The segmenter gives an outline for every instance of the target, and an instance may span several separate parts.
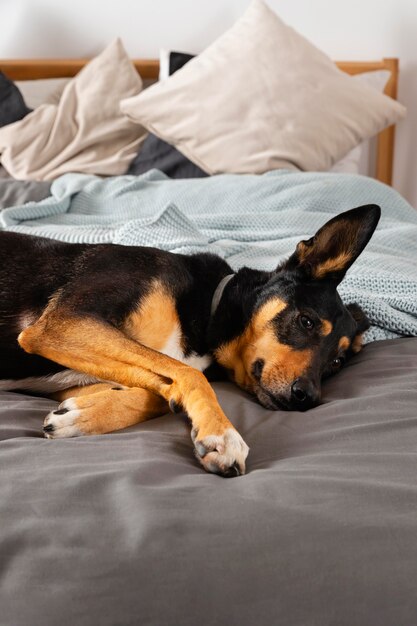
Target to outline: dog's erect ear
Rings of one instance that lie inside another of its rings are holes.
[[[380,207],[376,205],[366,205],[342,213],[333,218],[321,227],[312,238],[299,242],[295,252],[283,266],[289,269],[301,268],[311,279],[329,279],[338,284],[343,278],[346,272],[363,250],[369,241],[378,223],[381,212]]]
[[[355,303],[351,303],[346,306],[355,321],[357,326],[355,336],[351,344],[351,348],[354,353],[358,353],[362,348],[362,336],[365,331],[369,329],[370,325],[370,321],[364,312],[359,305]]]

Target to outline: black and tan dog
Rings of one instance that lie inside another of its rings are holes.
[[[322,378],[338,371],[347,357],[361,349],[361,335],[370,324],[357,304],[344,306],[335,288],[371,238],[380,217],[380,208],[372,204],[342,213],[328,222],[309,241],[301,241],[290,258],[271,273],[244,268],[234,274],[228,264],[217,256],[206,254],[187,256],[141,247],[71,244],[6,232],[0,233],[0,389],[33,391],[63,400],[62,404],[45,418],[44,431],[48,439],[114,431],[172,410],[184,409],[190,418],[197,457],[206,470],[227,476],[244,474],[248,447],[223,412],[205,375],[214,368],[226,372],[235,383],[255,396],[266,408],[304,410],[319,404]]]

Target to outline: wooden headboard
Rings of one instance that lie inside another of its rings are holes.
[[[74,77],[90,59],[32,59],[30,60],[0,60],[0,69],[13,80],[25,80],[66,77]],[[397,90],[399,70],[399,61],[395,58],[385,58],[379,61],[361,62],[337,62],[337,66],[342,70],[351,75],[378,70],[389,70],[391,75],[385,89],[384,93],[394,99],[397,99]],[[377,141],[376,169],[375,178],[391,186],[393,167],[395,130],[394,125],[379,133]],[[157,80],[159,72],[159,61],[154,59],[146,60],[132,60],[136,68],[144,80]]]

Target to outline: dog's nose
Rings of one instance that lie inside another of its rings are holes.
[[[311,380],[299,377],[294,381],[291,387],[291,395],[292,405],[298,410],[306,410],[315,406],[319,403],[320,396],[317,388]]]

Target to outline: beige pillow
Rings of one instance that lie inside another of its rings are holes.
[[[30,109],[34,109],[44,104],[58,104],[65,87],[71,79],[66,78],[53,78],[51,79],[40,79],[19,81],[15,81],[15,84],[20,91],[24,99],[25,103]]]
[[[340,71],[328,57],[283,22],[260,0],[254,0],[236,24],[201,54],[190,61],[166,81],[156,84],[135,97],[122,101],[121,108],[129,117],[174,146],[208,173],[261,173],[271,169],[294,167],[309,171],[327,170],[357,144],[405,116],[405,107]]]
[[[65,86],[58,104],[43,104],[19,122],[0,128],[0,143],[1,163],[10,174],[17,179],[50,180],[70,171],[106,175],[123,174],[137,153],[139,145],[146,133],[143,129],[126,118],[120,111],[120,99],[138,94],[142,87],[142,81],[128,57],[120,40],[116,40],[98,56],[85,66],[79,74]]]

